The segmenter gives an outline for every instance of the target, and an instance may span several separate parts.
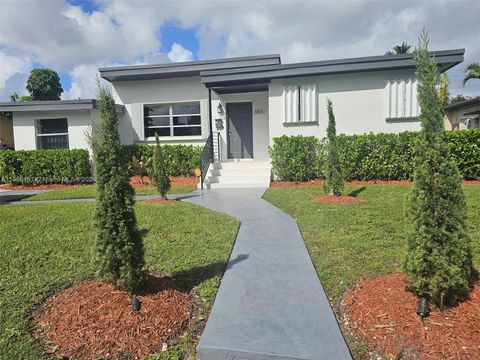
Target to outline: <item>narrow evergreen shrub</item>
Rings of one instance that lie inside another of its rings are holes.
[[[441,307],[455,303],[465,298],[469,291],[469,282],[472,270],[472,253],[465,223],[466,213],[466,205],[465,196],[461,187],[462,178],[449,152],[445,135],[443,131],[443,105],[436,87],[440,79],[435,60],[428,54],[428,38],[423,34],[420,39],[419,48],[416,53],[417,77],[419,81],[418,90],[418,100],[421,110],[420,118],[422,127],[415,149],[414,171],[414,183],[409,198],[407,211],[410,227],[407,239],[407,253],[405,263],[408,286],[420,296],[428,297],[436,305]]]
[[[318,153],[320,144],[319,139],[313,136],[288,136],[284,135],[273,139],[273,145],[269,150],[273,172],[277,175],[280,180],[289,181],[306,181],[318,178],[320,173],[320,158]]]
[[[156,187],[162,197],[166,199],[166,194],[170,189],[171,186],[169,177],[166,168],[166,162],[164,150],[160,144],[158,136],[156,136],[156,144],[154,150],[153,156],[152,173],[152,177]]]
[[[7,183],[11,183],[21,185],[35,185],[40,184],[63,183],[71,184],[92,182],[89,154],[87,150],[79,149],[72,150],[40,150],[16,151],[10,150],[4,151],[0,151],[0,181]]]
[[[127,164],[123,159],[114,100],[107,89],[99,87],[98,99],[97,103],[101,118],[99,124],[95,124],[92,131],[91,142],[94,158],[97,189],[97,197],[94,220],[97,231],[95,253],[95,259],[98,275],[107,280],[112,282],[120,289],[134,292],[139,289],[145,277],[144,247],[141,234],[138,228],[134,208],[134,190],[129,184],[129,174]]]
[[[335,196],[340,196],[343,188],[343,179],[340,161],[338,152],[336,134],[336,130],[335,117],[333,111],[333,106],[331,100],[328,98],[327,103],[328,118],[327,137],[328,141],[327,146],[327,150],[325,166],[325,179],[326,177],[325,188],[326,192]]]

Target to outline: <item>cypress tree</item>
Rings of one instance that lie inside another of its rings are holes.
[[[325,188],[326,192],[335,196],[340,196],[343,188],[343,179],[339,156],[337,142],[335,117],[333,111],[333,106],[331,100],[327,99],[328,122],[327,133],[327,137],[328,141],[326,159],[326,165],[325,178],[326,176]]]
[[[473,270],[471,245],[467,234],[465,222],[466,214],[466,205],[465,196],[461,187],[462,178],[455,163],[449,153],[443,126],[443,103],[437,89],[440,81],[440,77],[435,61],[428,51],[428,37],[424,32],[419,39],[419,47],[416,52],[416,74],[418,81],[418,101],[421,110],[420,119],[422,128],[415,148],[414,169],[414,182],[409,196],[407,212],[410,226],[407,242],[407,253],[405,264],[408,287],[420,296],[429,298],[436,305],[440,307],[453,304],[465,298],[469,291],[469,281]]]
[[[114,99],[106,88],[99,86],[97,106],[100,112],[100,122],[93,127],[91,137],[96,179],[97,197],[94,219],[94,223],[97,229],[95,253],[94,257],[98,275],[104,279],[112,282],[120,289],[132,292],[138,290],[145,278],[144,248],[141,234],[138,228],[134,208],[134,191],[129,182],[129,176],[128,165],[123,158]]]
[[[165,154],[160,144],[159,139],[156,133],[156,143],[153,156],[153,172],[152,177],[157,189],[162,197],[166,199],[166,194],[170,189],[171,186],[169,177],[166,169],[165,158]]]

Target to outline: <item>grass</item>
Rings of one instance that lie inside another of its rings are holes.
[[[314,195],[322,195],[322,187],[270,188],[266,194],[265,199],[297,219],[307,246],[321,281],[333,303],[337,302],[348,286],[364,278],[401,271],[405,248],[405,240],[406,222],[404,214],[405,200],[410,187],[398,185],[374,186],[364,186],[346,187],[345,193],[358,192],[357,197],[365,202],[359,205],[339,205],[315,203],[310,200]],[[468,210],[467,223],[474,250],[474,262],[476,267],[480,269],[480,224],[477,219],[480,212],[480,185],[465,185],[464,190],[467,196]]]
[[[40,193],[24,199],[21,199],[27,201],[40,200],[53,200],[74,199],[95,198],[96,191],[95,189],[95,185],[87,185],[83,186],[54,190]],[[169,192],[169,193],[174,194],[186,193],[194,190],[194,187],[186,185],[173,185]],[[154,195],[159,193],[154,187],[150,188],[135,188],[136,195]]]
[[[59,288],[94,276],[94,269],[91,259],[95,236],[92,220],[94,203],[46,203],[14,206],[0,206],[0,230],[2,245],[0,249],[0,322],[0,359],[43,359],[41,346],[28,333],[29,313],[36,303]],[[195,287],[198,294],[203,297],[208,308],[212,304],[239,225],[235,219],[194,205],[179,202],[167,204],[156,204],[138,203],[135,208],[140,228],[147,230],[144,241],[146,252],[146,261],[150,271],[162,271],[172,274],[186,290]]]

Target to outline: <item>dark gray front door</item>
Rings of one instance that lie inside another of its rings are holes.
[[[253,158],[253,141],[252,118],[252,102],[243,102],[241,103],[227,103],[227,115],[228,149],[228,158]]]

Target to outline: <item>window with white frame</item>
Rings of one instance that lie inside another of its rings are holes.
[[[291,124],[309,122],[314,122],[318,121],[317,116],[317,99],[316,84],[305,84],[303,85],[297,85],[285,86],[283,89],[284,117],[284,123]]]
[[[417,80],[413,78],[409,78],[405,79],[393,79],[387,80],[385,91],[385,119],[417,118],[419,114],[419,109],[417,101]]]
[[[36,120],[36,139],[37,149],[69,149],[68,134],[68,122],[66,118],[58,118],[56,119],[40,119]]]
[[[145,138],[153,138],[157,133],[159,137],[201,136],[201,117],[200,102],[194,103],[170,104],[156,104],[144,105],[144,132]]]

